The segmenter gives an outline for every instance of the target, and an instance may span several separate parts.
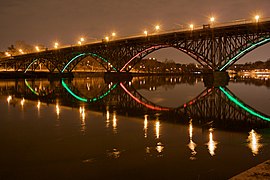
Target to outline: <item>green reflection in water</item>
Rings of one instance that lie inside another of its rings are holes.
[[[39,96],[39,93],[34,90],[29,84],[27,80],[25,78],[25,83],[26,85],[31,91],[32,92],[36,95]]]
[[[99,100],[107,96],[112,90],[116,88],[118,84],[114,84],[110,89],[103,94],[97,97],[91,99],[87,99],[79,96],[74,93],[73,92],[67,85],[62,78],[62,84],[65,89],[74,97],[78,100],[84,102],[94,102]]]
[[[245,106],[245,105],[234,97],[232,96],[234,95],[232,95],[223,88],[221,87],[218,88],[230,99],[228,100],[230,100],[238,106],[246,111],[251,114],[264,120],[269,121],[270,121],[270,118],[264,116],[256,112],[250,108]]]

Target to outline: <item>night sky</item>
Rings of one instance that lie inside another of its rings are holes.
[[[75,44],[78,40],[80,36],[83,36],[89,41],[100,39],[114,31],[120,36],[126,36],[138,34],[142,34],[145,29],[149,31],[153,30],[156,24],[160,24],[162,30],[178,29],[191,23],[198,25],[207,24],[211,15],[215,16],[217,23],[232,21],[242,19],[249,19],[253,18],[255,14],[260,14],[261,17],[270,17],[270,0],[203,0],[0,0],[0,20],[1,24],[0,33],[0,51],[4,51],[9,46],[15,42],[21,40],[33,45],[42,44],[51,48],[54,41],[59,41],[60,44],[67,45]],[[240,62],[259,60],[265,60],[270,58],[269,45],[266,45],[244,57]],[[153,55],[162,59],[166,58],[173,59],[177,62],[181,61],[187,57],[180,52],[166,50]]]

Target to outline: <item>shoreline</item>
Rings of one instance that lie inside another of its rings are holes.
[[[231,180],[235,180],[250,179],[270,179],[270,160],[268,160],[243,172],[233,177],[229,179]]]

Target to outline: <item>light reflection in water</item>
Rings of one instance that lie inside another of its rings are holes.
[[[106,120],[109,120],[110,116],[110,114],[109,110],[107,110],[106,115]]]
[[[38,117],[40,117],[40,107],[41,103],[38,99],[37,107],[38,111]]]
[[[207,143],[208,147],[208,150],[211,156],[214,156],[215,155],[215,151],[217,147],[217,142],[213,140],[213,130],[211,127],[209,130],[209,142]]]
[[[58,102],[56,105],[56,110],[57,118],[59,118],[60,112],[60,108]]]
[[[90,91],[91,89],[90,90],[90,86],[91,88],[90,83],[87,82],[86,87],[87,85],[87,90]]]
[[[145,149],[145,153],[149,156],[157,155],[155,156],[158,157],[163,157],[164,145],[160,142],[159,141],[155,147],[146,147]]]
[[[253,156],[256,156],[259,152],[260,148],[263,146],[260,142],[261,138],[261,135],[260,135],[253,130],[252,129],[249,133],[249,135],[247,141],[249,142],[248,145],[248,146],[251,150],[253,154]]]
[[[148,124],[148,120],[147,119],[148,115],[145,115],[144,118],[144,137],[147,138],[147,134]]]
[[[40,109],[40,104],[41,104],[39,100],[37,104],[38,112]]]
[[[86,128],[85,119],[86,115],[85,112],[85,108],[84,107],[80,107],[79,112],[80,112],[81,126],[81,132],[85,132]]]
[[[156,139],[159,139],[160,135],[160,123],[158,119],[155,124],[156,129],[155,127],[156,131]]]
[[[107,105],[106,110],[106,128],[109,128],[110,122],[110,115],[109,108]]]
[[[42,90],[42,85],[43,87],[42,82],[43,81],[40,81],[39,88],[39,90]]]
[[[23,107],[25,103],[25,99],[23,98],[20,103],[22,107]]]
[[[164,148],[163,144],[160,142],[158,142],[156,148],[156,149],[158,153],[162,153]]]
[[[8,105],[12,99],[12,96],[8,96],[7,99]]]
[[[195,150],[196,146],[196,142],[195,144],[192,139],[193,135],[193,129],[192,120],[190,120],[189,125],[189,142],[188,146],[191,151],[191,155],[190,159],[193,160],[197,159],[195,157],[195,156],[197,153]]]
[[[150,154],[150,147],[146,147],[145,152],[146,150],[146,154]]]
[[[107,150],[107,155],[109,158],[116,159],[120,158],[121,151],[115,148],[112,150]]]
[[[113,132],[116,133],[117,133],[117,122],[116,111],[114,111],[113,114]]]

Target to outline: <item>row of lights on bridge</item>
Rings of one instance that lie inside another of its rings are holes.
[[[109,39],[114,39],[116,37],[116,33],[112,31],[111,36],[106,36],[105,35],[104,40],[108,42],[109,41],[111,40]],[[81,37],[77,43],[79,45],[83,45],[84,41],[85,43],[85,38],[83,37]],[[254,18],[256,23],[258,23],[260,18],[260,16],[259,15],[255,15]],[[209,20],[211,23],[212,25],[215,21],[215,17],[211,16]],[[160,29],[160,25],[156,25],[155,28],[155,32],[158,32]],[[59,45],[59,43],[57,42],[54,43],[54,48],[57,49],[58,49]],[[190,24],[189,26],[190,30],[194,30],[194,24]],[[35,46],[36,51],[38,52],[42,51],[41,50],[39,46]],[[144,30],[143,33],[146,36],[148,36],[149,32],[146,30]],[[8,52],[5,52],[5,54],[8,58],[9,57],[12,55]],[[21,49],[19,49],[20,54],[25,54],[25,52]]]

